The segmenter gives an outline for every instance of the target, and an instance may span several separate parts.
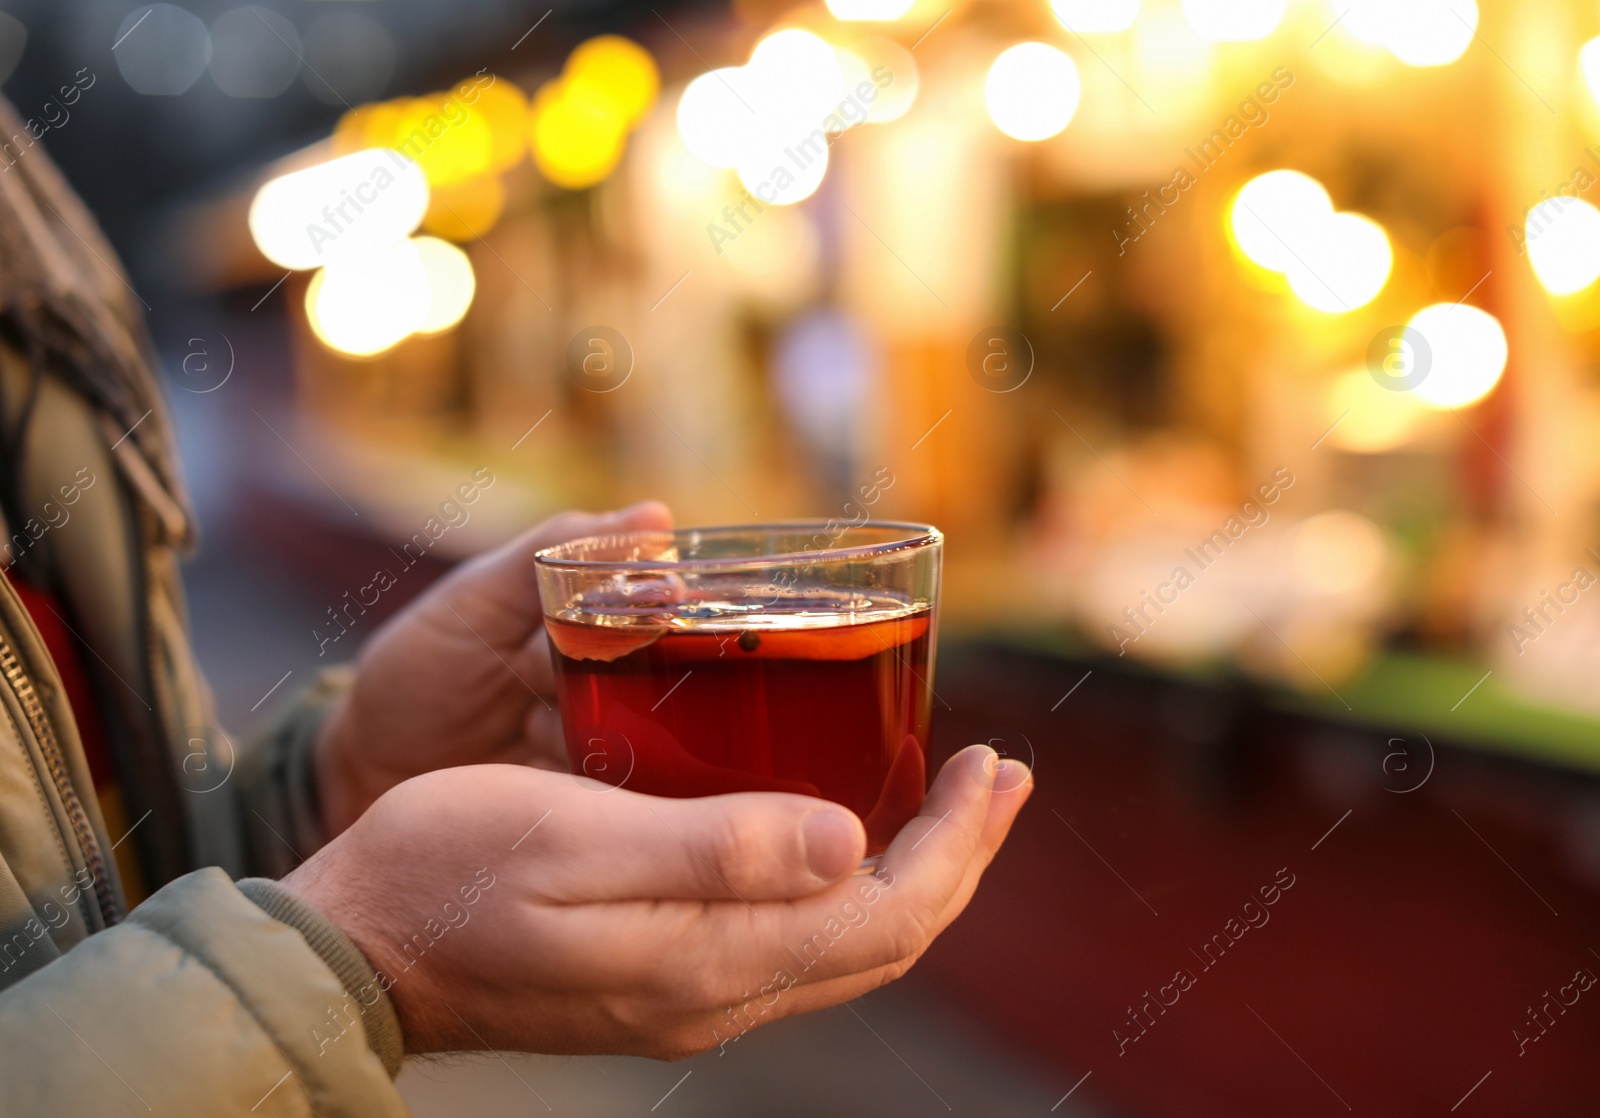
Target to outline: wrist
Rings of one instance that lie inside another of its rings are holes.
[[[374,965],[368,952],[316,905],[285,883],[263,878],[250,878],[236,882],[236,888],[258,907],[279,922],[295,929],[337,978],[354,1005],[347,1001],[345,1009],[358,1011],[368,1044],[392,1078],[399,1072],[405,1048],[403,1033],[397,1009],[386,993],[393,980]]]
[[[474,1048],[469,1039],[455,1035],[461,1031],[461,1020],[442,1008],[449,999],[434,986],[429,968],[414,966],[417,961],[406,950],[405,932],[383,924],[385,916],[404,925],[403,909],[397,910],[390,899],[368,893],[360,882],[371,874],[359,874],[354,881],[340,869],[361,855],[347,850],[350,838],[332,845],[276,883],[281,890],[318,913],[351,943],[374,971],[374,979],[396,1021],[405,1053],[414,1055]]]

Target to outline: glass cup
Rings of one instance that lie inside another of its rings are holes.
[[[857,526],[806,522],[645,532],[578,540],[543,550],[536,557],[539,591],[552,647],[566,741],[574,772],[649,795],[688,797],[747,791],[791,792],[830,799],[853,810],[865,824],[870,863],[922,806],[926,788],[942,534],[932,526],[890,522]]]

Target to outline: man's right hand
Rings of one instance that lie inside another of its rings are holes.
[[[899,832],[874,876],[854,874],[866,842],[859,819],[840,806],[796,794],[746,793],[694,799],[652,798],[580,778],[514,765],[482,765],[443,770],[412,779],[389,791],[351,827],[283,881],[340,926],[393,983],[389,991],[401,1017],[408,1053],[494,1049],[571,1054],[616,1053],[678,1059],[731,1040],[751,1026],[850,1000],[902,974],[965,906],[1032,788],[1031,776],[1017,774],[985,746],[972,746],[947,762],[918,816]]]

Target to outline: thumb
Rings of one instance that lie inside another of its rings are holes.
[[[542,620],[534,557],[542,549],[585,537],[671,529],[673,521],[669,507],[658,501],[644,501],[620,510],[600,513],[569,511],[552,516],[515,539],[460,566],[438,585],[436,607],[453,612],[492,646],[519,647],[535,632]]]

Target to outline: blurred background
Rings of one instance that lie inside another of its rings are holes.
[[[801,516],[932,520],[948,534],[935,748],[984,740],[1035,765],[1040,788],[972,907],[902,985],[682,1064],[496,1056],[411,1065],[401,1080],[417,1113],[1171,1115],[1594,1113],[1600,936],[1600,542],[1600,9],[1585,0],[872,0],[513,4],[478,0],[278,0],[272,3],[3,0],[0,82],[28,127],[0,144],[5,167],[40,142],[61,165],[123,256],[160,348],[206,537],[188,572],[198,643],[228,724],[243,731],[455,562],[558,510],[664,498],[684,525]],[[440,507],[484,471],[495,480],[467,517]],[[395,558],[420,532],[429,543],[421,564]],[[374,570],[405,571],[379,593]]]

